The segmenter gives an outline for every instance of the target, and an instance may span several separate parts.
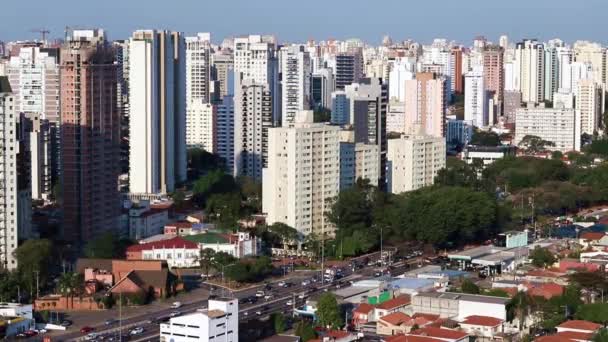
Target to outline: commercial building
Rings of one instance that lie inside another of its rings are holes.
[[[209,33],[198,33],[197,36],[185,38],[185,56],[186,72],[185,76],[186,82],[186,99],[187,107],[192,103],[210,103],[211,63],[211,38]]]
[[[311,67],[310,56],[302,45],[292,45],[290,46],[282,47],[279,52],[280,57],[281,75],[281,85],[282,125],[284,126],[293,121],[297,112],[310,109],[311,100],[310,96],[311,86]]]
[[[422,73],[417,73],[415,79],[405,81],[405,129],[407,134],[421,134],[441,137],[445,137],[445,124],[446,110],[448,95],[446,88],[449,84],[445,77],[438,76],[433,73],[424,72]]]
[[[344,90],[337,90],[331,93],[332,102],[331,113],[331,123],[337,125],[348,125],[350,122],[350,118],[351,104],[349,98]]]
[[[105,39],[104,31],[99,29],[93,30],[74,30],[61,49],[61,151],[63,236],[66,240],[77,243],[82,243],[91,239],[96,235],[116,227],[119,210],[119,197],[118,192],[120,121],[117,102],[117,72],[113,51]]]
[[[398,138],[388,140],[387,166],[388,168],[388,185],[387,190],[395,194],[415,190],[425,186],[432,185],[439,170],[445,167],[446,159],[446,143],[444,138],[430,136],[402,135]]]
[[[239,312],[237,299],[218,298],[209,300],[207,309],[200,309],[193,313],[179,316],[171,318],[169,322],[160,324],[160,342],[166,342],[213,341],[232,342],[239,342],[238,322]]]
[[[223,49],[215,52],[212,56],[212,74],[214,75],[214,79],[219,82],[220,89],[218,93],[218,97],[222,98],[228,95],[234,95],[233,83],[234,81],[234,57],[232,51]]]
[[[353,51],[338,53],[335,58],[335,86],[336,90],[343,90],[348,85],[359,82],[359,81],[363,76],[363,57],[360,49],[356,49]]]
[[[334,198],[338,195],[340,178],[340,127],[313,123],[312,111],[302,111],[296,117],[296,122],[287,127],[274,128],[268,129],[268,167],[264,169],[263,182],[263,212],[267,213],[267,223],[283,222],[298,230],[301,234],[306,235],[313,233],[318,236],[331,235],[334,228],[325,216],[325,212],[329,209]]]
[[[462,147],[467,146],[471,140],[473,135],[473,122],[465,120],[459,120],[449,119],[447,123],[447,127],[446,142],[448,146],[453,147],[461,146]]]
[[[203,103],[201,99],[188,103],[186,115],[186,146],[189,148],[200,148],[210,153],[217,153],[217,106],[209,103]]]
[[[312,107],[317,110],[322,109],[331,109],[332,103],[332,94],[335,89],[333,69],[329,68],[319,68],[311,75],[311,91],[310,91]]]
[[[486,89],[484,78],[484,72],[482,68],[478,68],[468,72],[465,76],[465,90],[464,119],[473,122],[473,125],[477,127],[485,127],[490,124],[489,111],[489,103],[488,92]]]
[[[129,43],[130,65],[129,87],[130,91],[130,149],[129,190],[132,195],[160,195],[174,192],[176,183],[186,180],[186,140],[185,59],[185,46],[182,34],[177,32],[150,30],[140,30],[134,32]]]
[[[565,108],[561,107],[547,108],[542,103],[537,106],[530,104],[525,108],[521,108],[516,111],[516,126],[514,142],[517,146],[527,135],[537,136],[546,141],[552,142],[555,146],[547,146],[547,150],[555,150],[564,152],[573,151],[580,151],[581,144],[580,119],[580,113],[578,110]]]
[[[496,245],[498,247],[504,247],[508,248],[523,247],[528,245],[528,230],[522,231],[512,231],[498,234]]]

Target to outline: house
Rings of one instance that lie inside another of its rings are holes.
[[[448,342],[468,342],[469,338],[469,334],[464,331],[456,330],[434,327],[424,327],[411,332],[407,335],[413,335],[429,337],[443,341]]]
[[[483,337],[492,338],[502,332],[502,325],[504,321],[500,319],[486,316],[473,315],[467,317],[462,321],[459,324],[462,329],[470,335],[479,337]]]
[[[358,307],[354,309],[352,313],[353,315],[352,321],[354,326],[358,327],[362,324],[368,323],[369,322],[374,321],[374,312],[375,308],[373,305],[365,303],[361,303]]]
[[[157,298],[165,298],[174,293],[174,276],[166,268],[160,272],[156,271],[134,270],[130,272],[116,283],[110,290],[108,291],[114,295],[136,295],[146,299],[150,297]]]
[[[592,342],[595,333],[588,333],[569,331],[563,331],[555,334],[540,337],[535,339],[535,342]]]
[[[398,311],[399,312],[394,312],[377,319],[377,329],[376,333],[379,335],[392,335],[409,333],[412,325],[408,324],[412,319],[409,315]]]
[[[572,332],[587,333],[594,333],[600,329],[603,326],[589,321],[581,320],[569,320],[562,323],[556,327],[558,333],[566,332],[568,331]]]
[[[443,340],[425,336],[410,335],[406,335],[402,334],[403,335],[397,335],[388,337],[383,340],[386,342],[443,342]]]
[[[606,232],[584,232],[579,235],[579,244],[585,248],[587,248],[596,245],[600,243],[600,240],[606,236]]]
[[[200,249],[198,244],[184,239],[180,237],[175,237],[171,239],[141,244],[136,244],[128,247],[126,251],[127,260],[165,260],[170,268],[183,268],[194,267],[198,265],[197,259],[200,253]]]
[[[522,285],[528,294],[534,297],[542,297],[548,300],[554,297],[561,296],[566,288],[562,285],[551,283],[535,283],[527,282]]]
[[[408,295],[401,295],[399,296],[384,302],[380,304],[375,307],[374,315],[377,320],[382,317],[395,312],[405,312],[407,307],[411,304],[411,297]]]
[[[563,272],[574,270],[582,270],[592,272],[600,271],[604,269],[604,265],[598,264],[591,262],[582,262],[578,260],[566,258],[559,261],[559,270]]]
[[[317,339],[309,340],[309,342],[349,342],[357,340],[358,336],[355,334],[347,331],[337,330],[330,330],[328,331],[321,331],[319,334],[321,338]]]

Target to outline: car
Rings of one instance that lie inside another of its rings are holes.
[[[36,329],[33,331],[35,331],[40,334],[44,334],[48,332],[47,331],[46,329]]]
[[[283,281],[281,281],[276,284],[280,287],[285,287],[286,283]]]
[[[248,316],[248,312],[244,312],[243,314],[244,316]]]
[[[88,341],[93,340],[95,340],[98,336],[98,334],[94,333],[90,333],[86,335],[84,339]]]
[[[32,337],[38,335],[38,332],[37,332],[33,330],[27,330],[29,331],[25,331],[24,334],[28,337]]]
[[[273,298],[273,295],[272,294],[268,294],[264,296],[265,301],[266,300],[269,300]]]
[[[143,333],[144,331],[143,327],[136,327],[130,331],[130,335],[138,335]]]
[[[265,295],[264,291],[260,290],[256,292],[255,296],[258,297],[264,297]]]
[[[272,288],[273,287],[269,284],[266,284],[264,287],[265,290],[271,290]]]
[[[85,326],[80,329],[80,331],[81,333],[86,334],[90,333],[96,329],[94,328],[89,326]]]
[[[68,320],[64,320],[59,324],[64,327],[68,327],[72,325],[73,324],[72,321]]]
[[[175,317],[180,315],[182,313],[179,311],[174,311],[170,313],[169,316],[171,317]]]
[[[262,310],[257,310],[256,313],[256,315],[260,316],[261,314],[262,316]]]
[[[118,322],[116,319],[112,318],[108,319],[103,323],[106,325],[110,325],[114,324]]]
[[[305,280],[303,281],[302,281],[301,285],[304,286],[309,286],[311,284],[310,280]]]
[[[182,303],[178,301],[174,302],[173,302],[171,306],[172,309],[177,309],[181,307],[182,305]]]
[[[286,303],[287,306],[292,306],[293,304],[294,303],[290,300],[289,299]]]
[[[304,299],[306,297],[305,293],[302,293],[298,295],[299,300],[300,299]]]
[[[379,277],[383,274],[379,271],[375,271],[377,272],[374,272],[374,277]]]
[[[248,303],[253,304],[257,302],[258,298],[259,297],[254,296],[250,296],[248,299]]]

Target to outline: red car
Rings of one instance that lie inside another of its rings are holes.
[[[81,328],[80,332],[84,334],[87,334],[95,330],[95,328],[87,326],[86,326],[82,328]]]

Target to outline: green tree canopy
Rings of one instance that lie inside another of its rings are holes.
[[[132,244],[132,241],[125,239],[118,239],[113,232],[108,231],[101,234],[87,243],[84,248],[85,256],[89,258],[101,258],[103,259],[120,258],[124,257],[125,253],[127,247]]]
[[[545,152],[547,147],[556,146],[553,142],[545,140],[537,136],[531,135],[525,135],[519,143],[519,147],[523,148],[526,152],[534,154],[537,153]]]
[[[478,130],[473,134],[470,144],[480,146],[497,146],[501,145],[501,143],[499,135],[493,132],[489,132]]]
[[[286,331],[287,325],[285,317],[282,313],[274,313],[272,314],[271,314],[270,318],[273,323],[274,330],[275,334],[280,334]]]
[[[472,166],[469,165],[465,162],[455,157],[448,157],[446,161],[446,167],[438,172],[435,178],[435,184],[439,186],[458,186],[479,189],[480,185],[478,178],[477,172],[482,170],[477,170]]]
[[[317,306],[317,315],[319,324],[324,327],[330,327],[333,329],[338,329],[343,323],[338,304],[335,296],[331,293],[326,292],[321,295],[318,301]]]
[[[46,282],[52,259],[52,241],[45,239],[31,239],[26,241],[15,250],[14,255],[17,260],[19,274],[25,280],[26,284],[35,284],[36,274],[37,272],[40,285]]]
[[[532,261],[532,264],[537,267],[542,267],[544,268],[553,265],[557,260],[553,253],[546,248],[539,247],[537,246],[531,251],[529,256]]]
[[[480,288],[475,283],[468,279],[465,279],[461,284],[461,291],[462,293],[475,294],[480,294]]]
[[[576,318],[593,322],[601,324],[605,324],[608,323],[608,303],[594,303],[590,304],[585,304],[581,306],[576,314]]]
[[[294,331],[295,335],[300,337],[302,341],[302,342],[306,342],[312,340],[316,338],[316,333],[314,329],[311,324],[306,321],[303,320],[296,323]]]

